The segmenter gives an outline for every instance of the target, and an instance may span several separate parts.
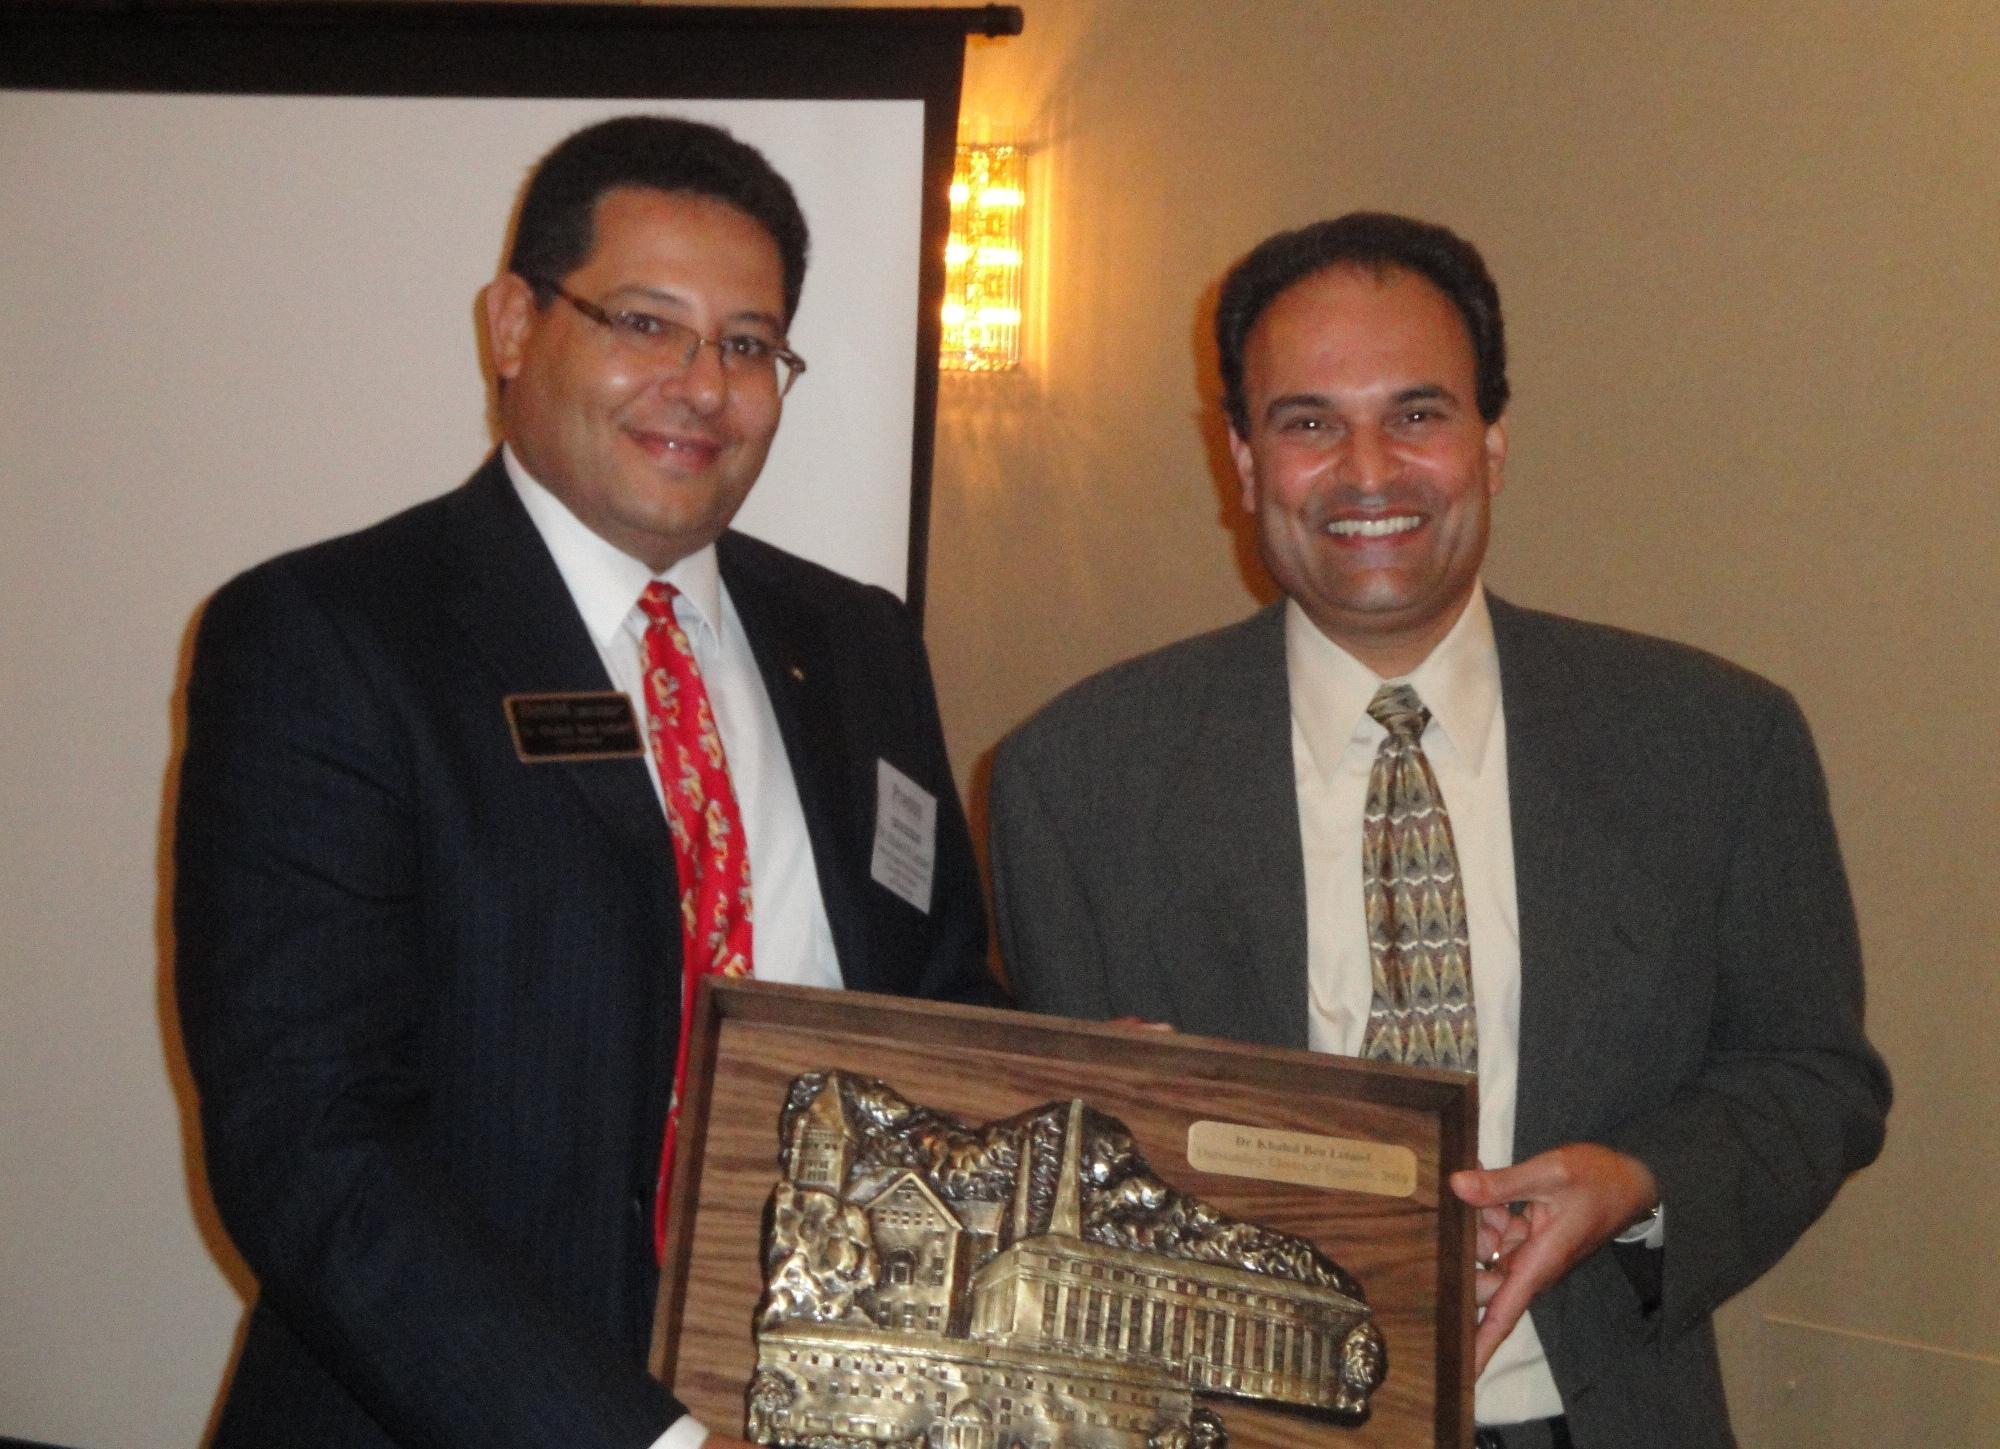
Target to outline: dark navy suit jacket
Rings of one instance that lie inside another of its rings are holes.
[[[190,682],[176,841],[177,986],[212,1187],[222,1218],[261,1285],[215,1443],[267,1446],[645,1446],[681,1409],[644,1371],[655,1285],[650,1207],[679,1021],[678,889],[669,831],[641,759],[525,764],[516,756],[501,705],[509,693],[602,691],[612,687],[559,574],[495,458],[461,488],[368,530],[262,564],[220,590],[201,619]],[[894,598],[737,534],[718,542],[721,572],[750,640],[792,762],[844,982],[857,989],[954,999],[990,999],[981,895],[918,631]],[[869,878],[879,758],[938,797],[934,899],[922,912]]]

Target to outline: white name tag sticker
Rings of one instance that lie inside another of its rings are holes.
[[[870,874],[876,882],[927,915],[930,910],[935,857],[937,798],[886,761],[878,759],[878,787],[875,832]]]

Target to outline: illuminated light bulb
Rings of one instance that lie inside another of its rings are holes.
[[[949,370],[977,372],[1001,371],[1019,367],[1024,263],[1024,190],[1021,184],[1021,150],[1009,144],[959,146],[950,193],[952,208],[950,236],[946,246],[947,294],[940,313],[943,330],[940,365]]]

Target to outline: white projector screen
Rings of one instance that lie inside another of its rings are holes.
[[[650,105],[599,101],[43,93],[0,91],[0,258],[0,455],[9,478],[40,481],[11,502],[27,514],[4,542],[10,576],[53,598],[122,573],[160,606],[187,609],[230,574],[275,552],[365,524],[461,482],[492,446],[475,325],[474,294],[496,273],[515,196],[531,163],[568,132],[607,116],[651,109],[718,123],[760,148],[795,185],[814,237],[805,290],[791,341],[811,367],[791,396],[767,468],[738,521],[745,530],[904,596],[908,581],[923,103],[908,100],[704,101]],[[90,552],[38,546],[82,510],[103,519]]]

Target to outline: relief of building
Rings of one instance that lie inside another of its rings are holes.
[[[1227,1218],[1155,1178],[1122,1125],[1074,1100],[976,1128],[907,1102],[882,1084],[833,1072],[795,1079],[780,1124],[782,1178],[774,1189],[758,1327],[758,1372],[749,1392],[749,1436],[756,1441],[845,1449],[892,1444],[929,1449],[1187,1449],[1221,1445],[1221,1422],[1194,1400],[1197,1393],[1298,1405],[1336,1422],[1357,1423],[1386,1370],[1383,1345],[1358,1283],[1305,1241]]]

